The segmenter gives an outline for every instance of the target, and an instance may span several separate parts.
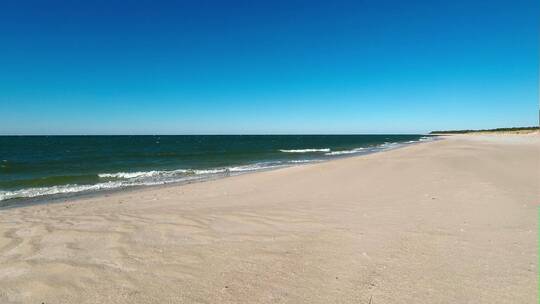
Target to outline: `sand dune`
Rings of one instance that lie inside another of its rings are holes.
[[[540,192],[540,137],[490,136],[452,136],[442,140],[371,155],[239,176],[190,185],[149,188],[52,204],[0,210],[0,303],[370,303],[455,303],[537,303],[537,221]]]

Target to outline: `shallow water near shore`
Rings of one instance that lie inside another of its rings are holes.
[[[9,201],[40,197],[50,197],[69,194],[113,190],[137,186],[158,185],[176,182],[191,182],[257,171],[329,160],[334,158],[371,153],[433,139],[433,137],[420,135],[227,135],[199,135],[195,136],[0,136],[0,206]]]

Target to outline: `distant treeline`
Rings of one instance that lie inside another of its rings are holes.
[[[503,132],[524,131],[531,131],[538,130],[540,129],[537,125],[533,127],[524,127],[502,128],[491,129],[469,130],[455,130],[437,131],[433,131],[429,133],[431,134],[463,134],[467,133],[484,132]]]

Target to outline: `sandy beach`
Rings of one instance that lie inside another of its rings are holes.
[[[538,303],[538,207],[540,196],[540,135],[450,136],[444,139],[380,153],[233,177],[189,185],[148,188],[56,203],[0,210],[0,303],[373,303]]]

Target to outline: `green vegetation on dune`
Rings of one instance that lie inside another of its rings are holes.
[[[540,128],[537,126],[534,126],[530,127],[520,127],[504,128],[488,129],[470,130],[472,129],[462,130],[455,130],[435,131],[431,131],[430,134],[464,134],[468,133],[485,132],[506,132],[527,131],[532,131],[539,130]]]

